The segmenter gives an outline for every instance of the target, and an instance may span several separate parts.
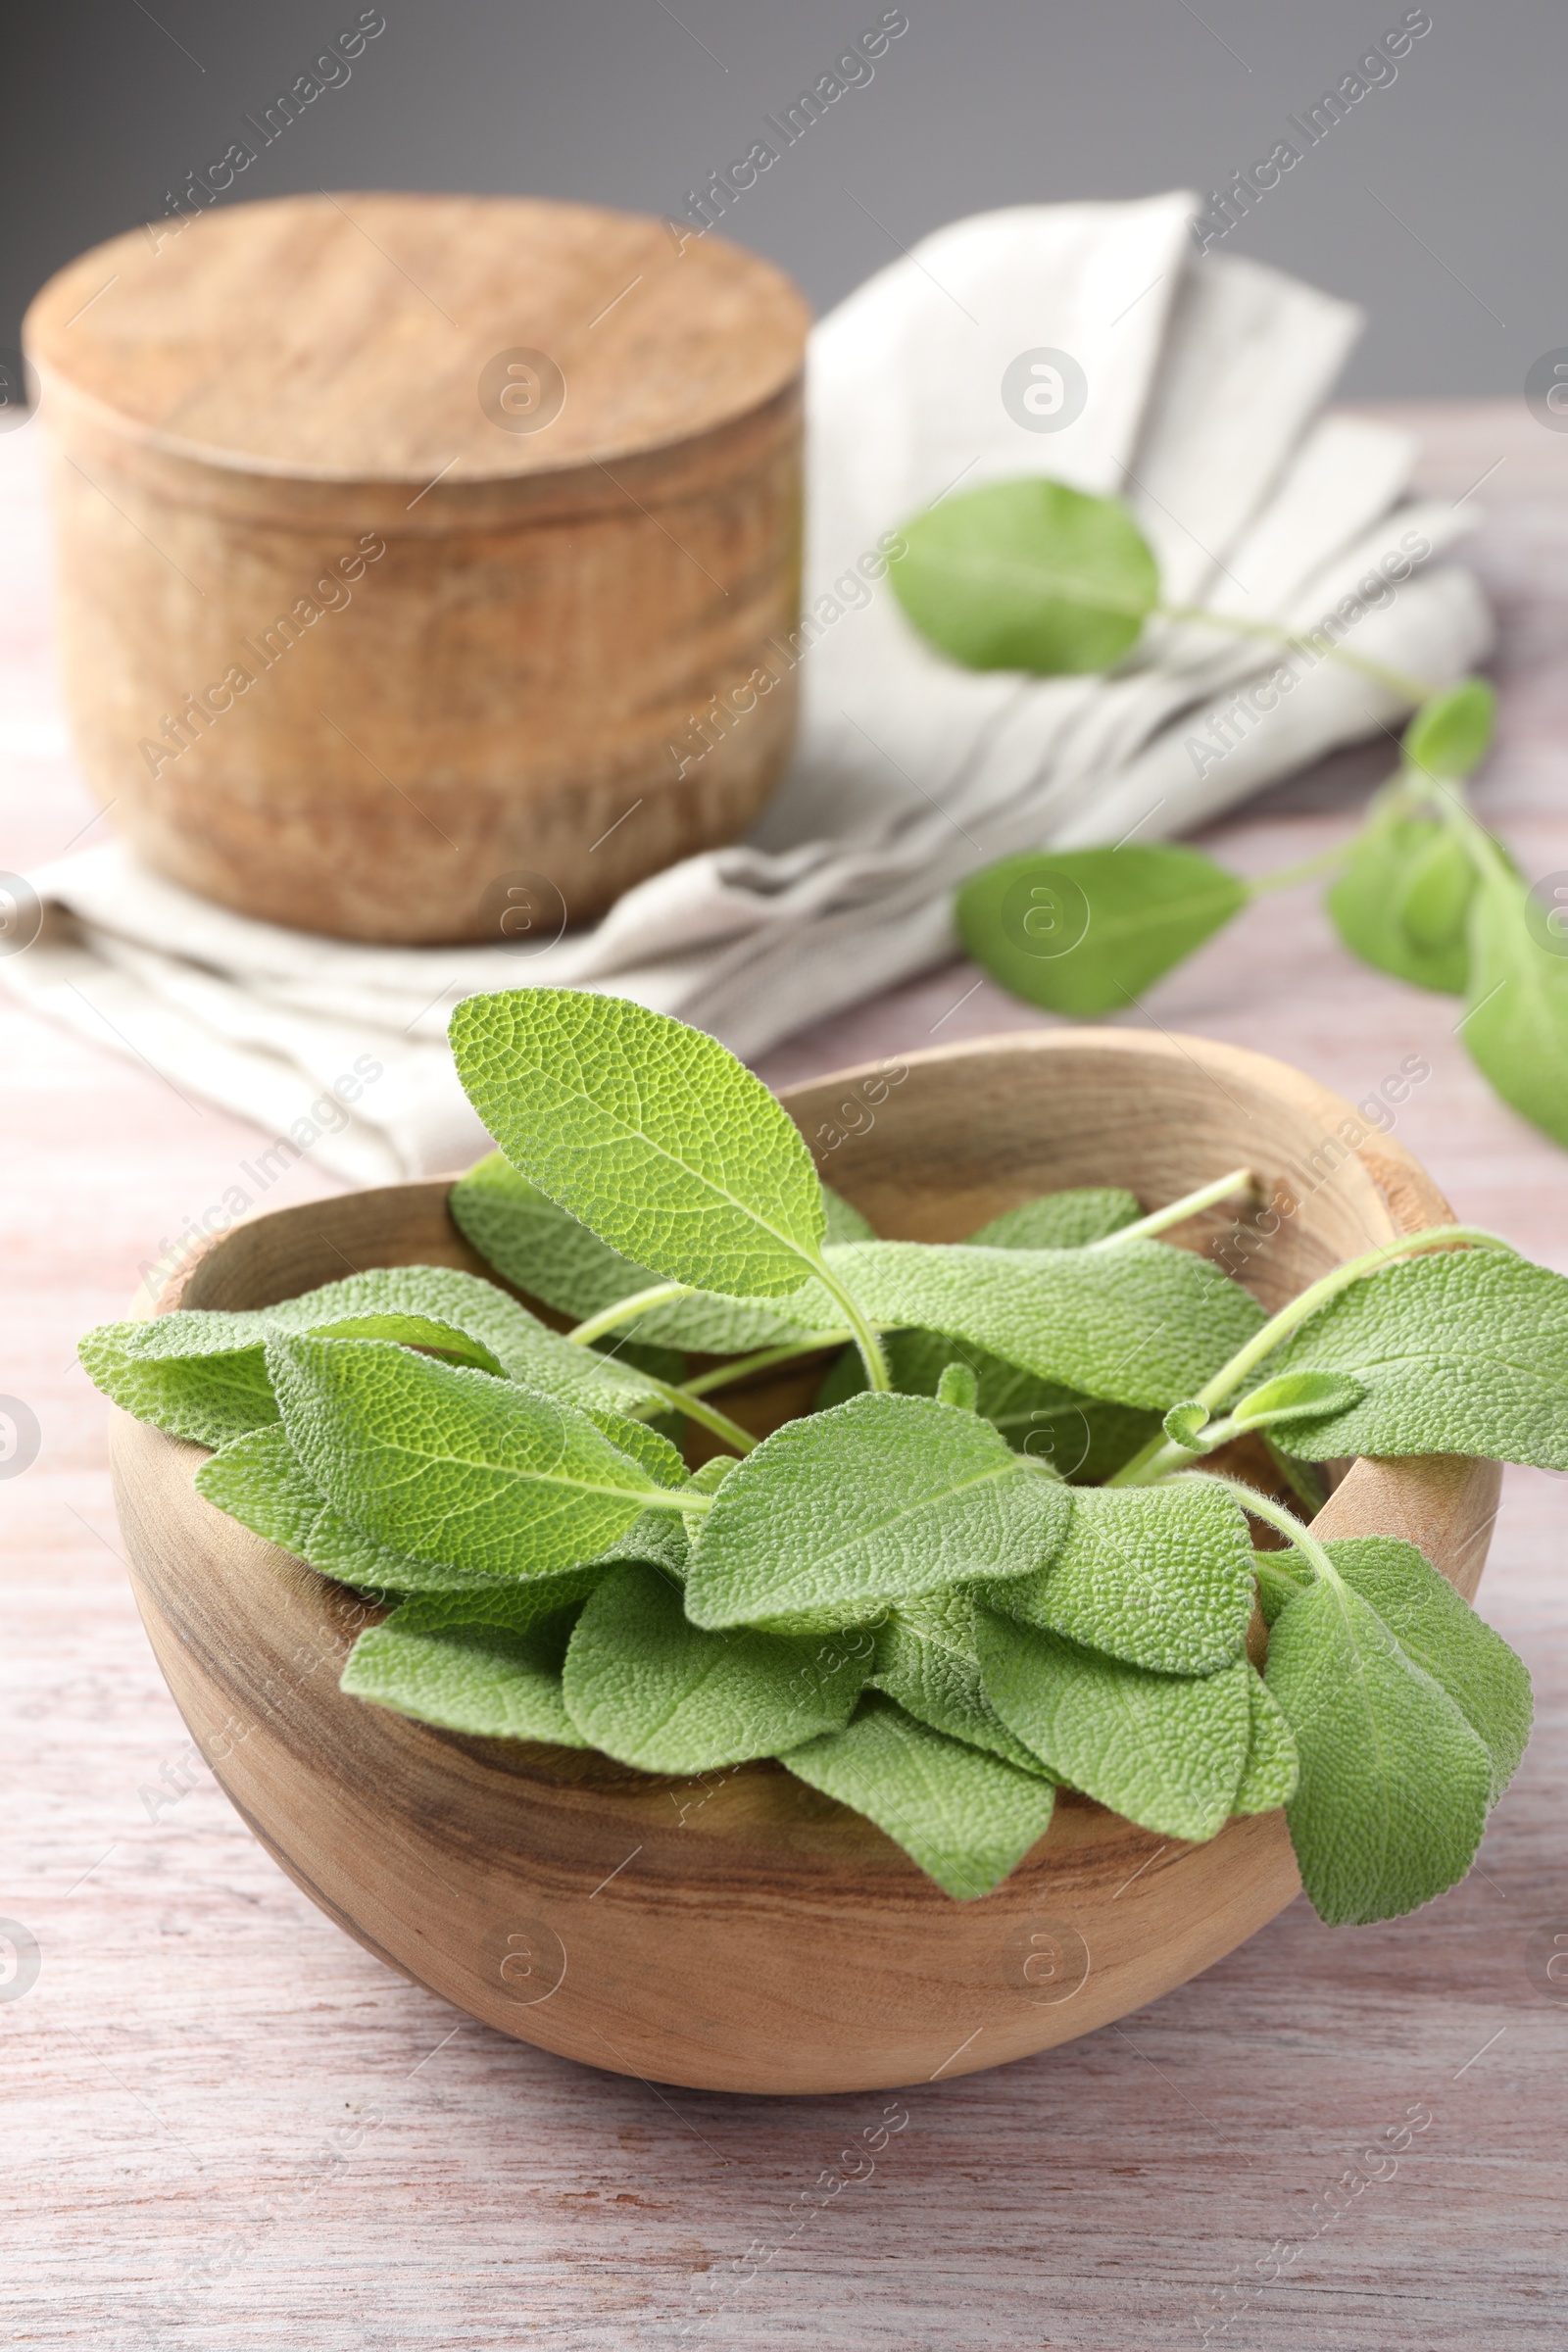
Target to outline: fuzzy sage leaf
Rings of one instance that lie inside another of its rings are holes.
[[[884,1326],[913,1325],[972,1344],[1026,1371],[1095,1397],[1159,1411],[1198,1391],[1263,1324],[1263,1312],[1248,1293],[1202,1259],[1159,1241],[1132,1240],[1100,1252],[1083,1250],[999,1250],[964,1245],[940,1248],[895,1241],[847,1246],[832,1250],[833,1270]]]
[[[1270,1631],[1266,1684],[1292,1728],[1300,1775],[1286,1814],[1303,1885],[1319,1915],[1332,1926],[1398,1916],[1431,1899],[1466,1875],[1484,1830],[1494,1769],[1487,1747],[1448,1692],[1405,1652],[1375,1608],[1346,1582],[1322,1579],[1288,1600]]]
[[[1532,1724],[1533,1704],[1528,1672],[1514,1652],[1414,1546],[1390,1538],[1376,1537],[1334,1541],[1325,1547],[1339,1574],[1377,1613],[1406,1655],[1444,1689],[1487,1748],[1492,1768],[1490,1801],[1494,1803],[1506,1788],[1524,1752]]]
[[[975,1409],[1005,1438],[1010,1446],[1053,1469],[1058,1477],[1086,1484],[1098,1482],[1130,1458],[1157,1427],[1155,1417],[1136,1408],[1101,1400],[1056,1382],[1046,1381],[968,1343],[957,1343],[939,1334],[910,1329],[886,1335],[884,1346],[895,1392],[936,1396],[942,1375],[961,1345],[961,1359],[976,1382]],[[864,1370],[856,1351],[848,1348],[823,1382],[817,1397],[818,1408],[840,1402],[865,1388]]]
[[[1257,1672],[1250,1667],[1248,1677],[1250,1711],[1250,1737],[1247,1760],[1232,1807],[1236,1815],[1250,1815],[1273,1810],[1288,1803],[1295,1793],[1298,1783],[1298,1760],[1294,1737],[1282,1709]]]
[[[788,1751],[780,1759],[795,1776],[873,1821],[954,1898],[966,1901],[987,1893],[1011,1872],[1049,1828],[1055,1796],[1053,1784],[917,1722],[887,1698],[870,1697],[849,1727]]]
[[[654,1772],[697,1772],[774,1754],[847,1724],[866,1676],[870,1656],[841,1652],[830,1671],[820,1671],[812,1654],[817,1644],[755,1631],[728,1633],[703,1631],[685,1616],[679,1588],[653,1568],[630,1566],[612,1572],[600,1584],[577,1623],[565,1661],[564,1690],[572,1721],[586,1740],[621,1762]]]
[[[576,1748],[588,1744],[571,1720],[563,1698],[562,1666],[574,1609],[521,1625],[508,1617],[504,1596],[485,1594],[427,1594],[406,1600],[388,1619],[361,1634],[341,1674],[343,1690],[431,1725],[474,1736],[531,1740]]]
[[[731,1470],[710,1510],[691,1559],[685,1605],[695,1624],[713,1628],[751,1624],[809,1628],[864,1624],[883,1606],[979,1577],[1024,1573],[1052,1557],[1070,1517],[1066,1491],[1045,1471],[1023,1462],[982,1419],[927,1398],[867,1394],[778,1430]]]
[[[1023,1625],[1035,1626],[1132,1664],[1170,1674],[1209,1674],[1241,1654],[1252,1601],[1252,1552],[1245,1513],[1231,1494],[1209,1481],[1177,1480],[1155,1488],[1074,1489],[1068,1532],[1049,1566],[986,1590],[990,1605]]]
[[[1152,1673],[1070,1643],[1055,1634],[1025,1628],[982,1605],[976,1612],[977,1642],[987,1697],[1017,1737],[1064,1781],[1156,1834],[1201,1842],[1214,1835],[1229,1816],[1248,1757],[1251,1718],[1246,1657],[1208,1677],[1183,1677]]]
[[[187,1357],[146,1352],[141,1335],[159,1328],[157,1323],[124,1322],[98,1327],[78,1343],[79,1359],[94,1385],[118,1406],[171,1436],[219,1448],[244,1433],[276,1422],[277,1409],[259,1345],[251,1344]]]
[[[1320,1460],[1343,1454],[1400,1455],[1454,1452],[1568,1470],[1568,1279],[1502,1249],[1468,1249],[1413,1256],[1380,1267],[1339,1292],[1286,1339],[1265,1367],[1271,1378],[1307,1371],[1348,1376],[1363,1390],[1359,1400],[1337,1412],[1297,1420],[1288,1431],[1290,1450]]]
[[[95,1384],[129,1410],[173,1434],[216,1446],[277,1417],[264,1356],[265,1342],[274,1332],[373,1331],[450,1353],[548,1393],[626,1410],[648,1411],[663,1397],[659,1385],[632,1366],[573,1347],[494,1285],[456,1268],[414,1266],[368,1270],[258,1311],[183,1310],[152,1319],[101,1327],[80,1343],[81,1360]]]
[[[268,1340],[268,1361],[285,1429],[308,1477],[344,1515],[378,1541],[417,1557],[490,1575],[536,1576],[586,1559],[626,1530],[642,1510],[669,1500],[669,1490],[568,1402],[469,1369],[452,1368],[379,1341],[324,1341],[279,1332]]]
[[[985,1696],[975,1640],[973,1593],[960,1588],[906,1603],[890,1611],[876,1630],[874,1684],[916,1719],[948,1737],[994,1753],[1026,1772],[1054,1778],[1006,1727]]]
[[[1136,1221],[1143,1212],[1136,1196],[1122,1188],[1076,1188],[1032,1198],[998,1215],[966,1238],[971,1245],[1023,1250],[1087,1247]],[[869,1236],[832,1235],[830,1239],[863,1239]]]
[[[664,1279],[742,1298],[778,1298],[801,1287],[818,1255],[826,1228],[820,1186],[807,1145],[767,1089],[711,1038],[625,1000],[543,987],[469,998],[456,1008],[450,1029],[458,1071],[472,1103],[509,1159],[545,1194],[617,1251]]]
[[[460,1230],[508,1281],[579,1323],[656,1285],[655,1271],[624,1256],[561,1208],[497,1152],[479,1162],[453,1186],[449,1203]],[[738,1354],[810,1339],[808,1328],[780,1309],[701,1290],[645,1310],[625,1326],[643,1344],[719,1354]],[[825,1184],[822,1190],[828,1243],[873,1238],[868,1223]]]

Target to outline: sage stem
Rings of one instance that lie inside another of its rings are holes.
[[[1353,847],[1356,835],[1349,840],[1320,854],[1269,874],[1246,881],[1245,886],[1250,900],[1308,881],[1343,864]]]
[[[1154,1236],[1203,1209],[1236,1194],[1246,1192],[1256,1195],[1256,1181],[1251,1171],[1244,1166],[1111,1233],[1087,1246],[1090,1251],[1103,1251],[1131,1240]]]
[[[588,1346],[612,1330],[653,1308],[690,1295],[693,1287],[678,1283],[662,1283],[624,1298],[574,1327],[564,1336],[573,1345]]]
[[[1219,630],[1272,642],[1320,659],[1323,653],[1373,679],[1401,700],[1421,705],[1443,691],[1437,685],[1355,653],[1341,645],[1315,645],[1310,633],[1294,632],[1277,623],[1246,619],[1207,609],[1157,605],[1152,609],[1164,618],[1205,625]]]
[[[868,1385],[873,1391],[890,1392],[892,1388],[891,1376],[877,1332],[864,1315],[858,1303],[827,1265],[824,1259],[819,1256],[811,1261],[816,1274],[835,1300],[844,1308],[847,1322],[861,1355],[866,1370]]]
[[[1284,1534],[1292,1544],[1300,1551],[1321,1578],[1337,1589],[1343,1589],[1343,1581],[1324,1545],[1284,1504],[1240,1482],[1215,1473],[1195,1473],[1208,1478],[1234,1495],[1248,1512]]]
[[[853,1340],[854,1334],[847,1328],[819,1333],[808,1341],[784,1344],[732,1359],[683,1384],[679,1392],[682,1396],[697,1396],[755,1374],[830,1348],[841,1348]]]
[[[743,1455],[754,1449],[758,1442],[754,1436],[714,1407],[691,1396],[683,1389],[655,1380],[650,1383],[669,1407],[697,1422]]]

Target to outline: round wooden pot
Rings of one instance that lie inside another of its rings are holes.
[[[326,193],[232,207],[133,231],[79,257],[42,289],[24,326],[51,438],[67,697],[84,772],[141,857],[179,883],[247,914],[310,931],[398,943],[504,939],[525,918],[550,933],[599,913],[634,881],[744,830],[777,783],[794,735],[805,304],[781,271],[715,236],[682,238],[660,220],[559,202],[452,196]],[[745,716],[700,726],[719,693]]]
[[[673,2083],[775,2094],[907,2084],[986,2067],[1084,2034],[1159,1996],[1242,1942],[1290,1901],[1299,1886],[1282,1813],[1237,1820],[1202,1846],[1157,1838],[1064,1790],[1048,1834],[998,1890],[971,1903],[951,1901],[876,1827],[765,1762],[683,1780],[651,1777],[586,1753],[449,1735],[340,1693],[336,1677],[366,1605],[200,1500],[191,1480],[204,1452],[116,1414],[113,1446],[117,1497],[142,1614],[177,1704],[231,1799],[295,1882],[362,1943],[461,2008],[509,2034],[604,2068]],[[1252,1228],[1247,1282],[1270,1308],[1349,1253],[1446,1217],[1446,1202],[1410,1156],[1386,1137],[1367,1140],[1346,1103],[1278,1061],[1201,1041],[1126,1031],[1055,1030],[929,1053],[795,1089],[783,1098],[833,1181],[890,1238],[956,1239],[1023,1198],[1054,1188],[1115,1183],[1155,1206],[1246,1163],[1278,1206]],[[385,1188],[263,1215],[211,1243],[159,1307],[266,1305],[355,1268],[423,1261],[487,1270],[457,1233],[442,1180]],[[1416,1543],[1467,1596],[1479,1579],[1500,1478],[1494,1464],[1435,1457],[1350,1466],[1315,1524],[1323,1535],[1388,1533]],[[759,1431],[807,1406],[817,1374],[725,1395],[731,1411]],[[1212,1211],[1175,1237],[1199,1249],[1231,1223]]]

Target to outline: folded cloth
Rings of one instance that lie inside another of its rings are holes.
[[[1318,413],[1360,322],[1354,310],[1256,263],[1194,252],[1188,194],[1128,203],[1014,208],[951,224],[867,282],[815,328],[808,353],[807,585],[802,626],[779,657],[801,666],[803,727],[785,782],[746,843],[688,859],[631,890],[595,928],[509,946],[393,949],[307,936],[229,913],[144,870],[118,845],[77,856],[31,876],[46,914],[34,946],[0,962],[0,978],[37,1007],[263,1125],[347,1178],[379,1181],[454,1164],[485,1143],[453,1074],[443,1033],[462,996],[542,982],[613,991],[694,1022],[744,1054],[952,955],[951,889],[968,871],[1021,848],[1155,839],[1188,829],[1294,766],[1397,719],[1411,705],[1364,670],[1192,621],[1161,620],[1112,678],[1037,679],[956,668],[914,637],[886,584],[877,543],[907,515],[955,489],[1033,473],[1127,499],[1159,561],[1163,598],[1302,632],[1329,616],[1359,658],[1439,684],[1464,673],[1490,645],[1490,614],[1469,573],[1433,564],[1465,527],[1451,509],[1404,502],[1414,451],[1402,433]],[[1012,387],[1045,384],[1042,418]]]

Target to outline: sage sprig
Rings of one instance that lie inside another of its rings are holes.
[[[955,926],[967,953],[993,979],[1026,1002],[1081,1019],[1124,1009],[1261,895],[1324,874],[1332,875],[1326,907],[1343,943],[1366,963],[1414,984],[1466,1000],[1458,1030],[1471,1056],[1501,1098],[1557,1142],[1568,1145],[1568,947],[1500,844],[1473,816],[1464,786],[1490,749],[1495,715],[1493,688],[1475,677],[1445,688],[1393,670],[1322,631],[1307,634],[1207,609],[1163,605],[1154,558],[1126,506],[1031,476],[947,499],[906,523],[889,577],[908,620],[940,653],[965,666],[1052,676],[1105,670],[1133,654],[1151,621],[1194,625],[1352,666],[1417,707],[1402,736],[1400,766],[1353,836],[1323,858],[1249,881],[1189,847],[1130,842],[1116,849],[1023,852],[972,873],[955,894]]]
[[[1461,1226],[1409,1237],[1337,1268],[1270,1318],[1222,1269],[1161,1237],[1185,1219],[1251,1191],[1247,1170],[1227,1170],[1173,1203],[1099,1189],[1025,1200],[961,1242],[884,1241],[822,1186],[782,1106],[714,1042],[622,1001],[541,990],[468,1001],[453,1022],[458,1068],[504,1149],[454,1186],[453,1216],[514,1289],[443,1267],[376,1269],[253,1313],[185,1312],[89,1334],[81,1355],[97,1385],[143,1419],[213,1449],[195,1475],[206,1501],[320,1571],[394,1606],[361,1636],[342,1678],[350,1694],[450,1732],[596,1747],[632,1769],[685,1775],[766,1757],[878,1824],[954,1898],[983,1896],[1040,1840],[1063,1784],[1168,1838],[1208,1839],[1233,1816],[1283,1806],[1308,1892],[1326,1920],[1366,1920],[1412,1908],[1462,1875],[1529,1734],[1525,1670],[1417,1551],[1393,1538],[1322,1544],[1294,1508],[1228,1474],[1237,1438],[1265,1439],[1297,1488],[1346,1452],[1464,1451],[1568,1469],[1568,1280]],[[710,1401],[778,1363],[815,1360],[822,1374],[814,1406],[759,1438]],[[1261,1677],[1248,1651],[1256,1607],[1270,1630]],[[655,1324],[661,1370],[624,1360]],[[721,1447],[693,1471],[677,1442]],[[526,1298],[574,1324],[551,1329]]]

